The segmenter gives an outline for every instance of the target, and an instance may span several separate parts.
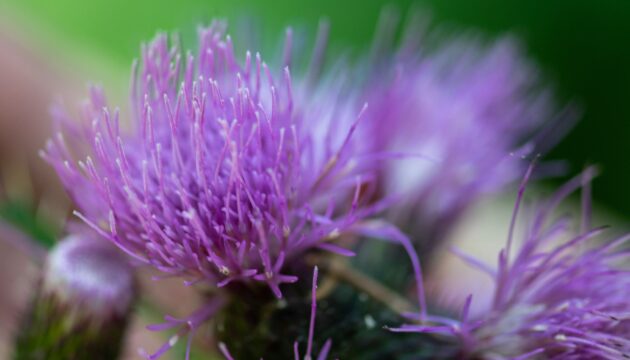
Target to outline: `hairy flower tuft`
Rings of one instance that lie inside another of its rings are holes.
[[[627,337],[630,332],[630,281],[629,254],[623,247],[630,235],[604,242],[595,240],[606,228],[589,228],[589,200],[585,198],[581,229],[577,234],[567,217],[553,220],[553,211],[562,200],[582,184],[588,197],[588,185],[595,171],[590,169],[566,184],[553,196],[543,203],[529,223],[525,237],[512,256],[512,237],[516,217],[526,182],[531,173],[531,168],[521,186],[506,247],[500,252],[498,266],[496,270],[464,255],[466,261],[489,274],[495,281],[494,302],[483,314],[473,317],[467,315],[473,297],[467,299],[460,320],[426,317],[417,325],[407,325],[394,331],[411,331],[446,334],[460,339],[463,353],[469,358],[483,357],[524,359],[529,358],[579,359],[588,358],[617,359],[630,357],[630,342]]]
[[[121,131],[119,110],[110,110],[101,91],[94,88],[81,116],[89,125],[83,128],[73,127],[69,116],[59,108],[54,115],[66,125],[65,135],[80,136],[84,142],[81,146],[65,141],[61,133],[49,142],[44,156],[55,168],[79,207],[78,216],[141,263],[152,265],[166,274],[188,276],[192,282],[205,281],[221,287],[235,281],[256,281],[265,283],[280,297],[279,284],[298,280],[295,276],[282,273],[285,264],[309,248],[321,247],[335,251],[344,251],[328,243],[370,211],[359,206],[353,189],[361,186],[364,169],[354,161],[348,144],[359,115],[358,108],[351,126],[339,130],[340,142],[317,136],[318,119],[294,108],[306,108],[307,96],[294,97],[289,67],[284,67],[278,79],[259,54],[247,52],[243,64],[238,62],[223,22],[215,22],[209,28],[199,29],[199,53],[183,55],[177,42],[170,48],[166,35],[160,35],[142,50],[142,62],[132,80],[131,101],[132,131]],[[85,147],[89,150],[83,160],[75,160]],[[325,101],[317,104],[321,109],[336,105]]]
[[[382,162],[379,178],[380,191],[386,195],[402,194],[405,200],[391,213],[399,226],[413,234],[421,256],[441,241],[466,209],[483,195],[493,193],[516,181],[525,165],[524,156],[543,152],[557,141],[572,124],[572,111],[555,113],[549,90],[542,86],[537,69],[527,58],[514,39],[506,38],[486,44],[471,35],[439,40],[440,45],[432,46],[433,39],[429,36],[424,37],[422,29],[412,28],[403,32],[405,36],[398,50],[393,49],[396,20],[391,12],[384,11],[375,46],[364,98],[370,105],[360,136],[373,152],[390,154],[391,161]],[[411,25],[422,23],[416,20]]]

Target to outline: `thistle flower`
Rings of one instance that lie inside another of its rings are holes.
[[[551,121],[558,120],[550,100],[549,91],[541,86],[537,70],[525,57],[513,39],[504,39],[485,45],[470,35],[446,40],[435,48],[415,45],[422,32],[417,26],[422,22],[417,20],[410,23],[416,27],[405,31],[405,39],[393,56],[389,55],[396,23],[391,12],[384,12],[374,47],[375,58],[366,87],[366,100],[371,105],[365,120],[361,137],[379,153],[387,152],[400,159],[384,162],[378,179],[382,192],[403,194],[406,200],[391,213],[402,228],[413,234],[422,256],[444,238],[462,212],[483,195],[492,193],[517,180],[523,165],[521,155],[543,151],[563,134],[562,128],[552,129]],[[535,134],[542,126],[556,138],[536,138]],[[558,125],[565,128],[571,124],[564,116]]]
[[[394,331],[437,333],[455,337],[461,341],[464,358],[513,359],[539,358],[570,359],[598,358],[615,359],[630,357],[630,342],[627,337],[630,332],[630,273],[628,251],[620,248],[630,237],[626,235],[609,242],[594,241],[605,229],[589,227],[590,212],[588,184],[594,173],[591,169],[567,183],[559,191],[540,207],[528,225],[525,237],[513,257],[510,257],[515,222],[526,182],[531,173],[531,167],[520,188],[506,247],[500,252],[497,270],[465,255],[464,259],[493,278],[495,283],[494,300],[490,308],[482,314],[473,318],[467,315],[473,297],[467,298],[460,321],[428,316],[421,325],[407,325]],[[552,214],[556,206],[582,183],[586,187],[581,230],[576,235],[567,217],[552,221]]]
[[[54,166],[81,210],[76,214],[138,261],[151,265],[168,274],[189,276],[195,281],[205,281],[223,286],[233,281],[252,280],[265,282],[280,297],[279,283],[296,281],[296,277],[280,273],[284,263],[312,247],[335,248],[326,244],[363,214],[349,198],[360,174],[346,146],[354,128],[350,126],[344,130],[345,141],[325,144],[311,134],[313,120],[306,114],[296,114],[289,69],[285,68],[279,81],[258,54],[246,53],[244,66],[237,63],[231,40],[220,22],[199,31],[199,51],[196,59],[190,53],[182,60],[177,43],[169,50],[167,36],[161,35],[143,50],[143,62],[138,79],[133,78],[131,110],[135,128],[129,134],[120,131],[118,110],[109,110],[101,91],[92,90],[90,102],[83,108],[83,117],[92,124],[83,132],[90,154],[76,165],[73,151],[60,135],[49,142],[45,156]],[[57,110],[56,117],[64,120],[68,116]]]
[[[132,269],[123,255],[109,244],[85,234],[63,239],[48,255],[43,271],[42,281],[18,335],[15,352],[15,359],[115,359],[120,351],[124,333],[136,295],[136,288]]]
[[[281,297],[280,284],[295,282],[298,277],[282,272],[306,251],[318,248],[347,255],[351,252],[331,243],[356,223],[378,209],[378,205],[362,205],[359,200],[359,189],[372,178],[369,164],[354,156],[352,137],[362,111],[321,96],[326,91],[319,91],[314,103],[305,93],[318,85],[300,86],[299,95],[295,97],[289,67],[285,65],[279,80],[258,54],[246,53],[243,65],[237,61],[231,38],[225,35],[225,24],[217,22],[199,31],[199,49],[196,57],[189,53],[183,58],[177,41],[170,49],[166,35],[160,35],[142,50],[142,65],[134,68],[131,90],[131,131],[121,131],[119,111],[110,109],[101,90],[92,89],[89,100],[82,109],[81,118],[88,126],[74,126],[72,117],[59,107],[53,113],[64,126],[64,132],[50,140],[43,155],[54,167],[79,208],[76,215],[138,262],[154,267],[168,275],[186,277],[188,284],[201,282],[229,288],[245,282],[266,284],[277,297]],[[151,359],[155,358],[172,346],[185,333],[190,334],[222,307],[226,299],[218,296],[185,320],[167,317],[167,322],[151,329],[181,328]],[[352,121],[333,121],[340,116],[352,116]],[[64,133],[73,138],[64,141]],[[289,37],[287,53],[291,51]]]

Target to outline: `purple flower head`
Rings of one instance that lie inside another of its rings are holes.
[[[124,132],[119,124],[119,111],[110,109],[102,93],[95,88],[80,114],[88,127],[73,127],[69,115],[57,108],[54,115],[66,125],[65,134],[73,138],[65,142],[61,134],[49,142],[44,156],[54,166],[79,208],[77,215],[139,262],[150,265],[167,274],[188,277],[192,282],[205,281],[221,287],[235,281],[265,282],[280,297],[279,284],[296,281],[297,277],[281,273],[286,263],[300,256],[305,250],[317,247],[344,253],[349,252],[329,243],[372,210],[360,205],[357,193],[363,182],[370,178],[368,169],[354,159],[350,139],[362,111],[332,110],[337,102],[317,96],[318,104],[308,104],[308,95],[294,96],[288,65],[276,75],[257,54],[246,53],[243,63],[238,61],[223,23],[215,22],[208,28],[200,29],[198,53],[182,55],[178,42],[170,48],[167,36],[161,35],[142,49],[142,61],[132,77],[130,119],[132,130]],[[335,127],[334,136],[322,136],[320,119],[303,109],[315,108],[327,109],[328,114],[353,116],[344,128]],[[75,144],[78,137],[84,144]]]
[[[440,45],[434,48],[425,45],[431,41],[424,41],[421,47],[416,46],[419,30],[408,29],[406,38],[394,56],[382,56],[394,42],[391,14],[386,13],[374,47],[377,57],[386,57],[376,61],[368,80],[366,97],[370,106],[361,135],[374,151],[381,153],[388,152],[395,160],[384,162],[379,177],[380,188],[385,194],[398,193],[409,199],[398,207],[394,215],[402,221],[415,223],[426,241],[433,243],[440,240],[463,211],[482,195],[495,192],[517,179],[524,165],[521,157],[533,151],[542,152],[542,145],[552,145],[553,139],[534,139],[534,133],[543,125],[549,130],[549,120],[555,120],[548,91],[541,87],[536,68],[529,63],[513,39],[505,39],[489,44],[483,44],[472,36],[440,40]],[[561,137],[562,129],[555,129],[553,137]],[[561,126],[571,126],[565,120]]]
[[[482,314],[474,317],[467,315],[473,296],[467,299],[460,321],[427,316],[420,325],[407,325],[394,331],[412,331],[443,334],[460,338],[463,353],[468,357],[524,359],[529,358],[577,359],[591,358],[614,359],[630,357],[630,302],[630,282],[629,253],[621,247],[630,237],[626,235],[612,241],[603,242],[596,239],[605,228],[589,228],[589,216],[588,184],[595,173],[590,169],[566,184],[553,196],[542,203],[528,223],[524,240],[512,254],[512,237],[517,214],[526,182],[531,173],[531,167],[520,189],[506,246],[500,253],[496,270],[475,259],[462,255],[467,262],[491,276],[495,283],[493,304]],[[584,188],[582,228],[576,232],[568,217],[553,220],[552,214],[557,205],[583,183]]]

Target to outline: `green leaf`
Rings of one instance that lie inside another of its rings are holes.
[[[53,227],[44,220],[37,217],[33,208],[25,202],[17,201],[7,201],[0,204],[0,219],[4,220],[22,231],[48,250],[56,243],[56,235]]]

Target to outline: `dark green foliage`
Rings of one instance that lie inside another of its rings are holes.
[[[333,284],[332,290],[325,290],[330,284],[325,284],[332,276],[323,268],[320,273],[319,288],[324,297],[318,300],[313,349],[314,359],[327,340],[331,339],[333,343],[328,359],[446,359],[455,357],[457,349],[456,345],[426,335],[393,333],[387,330],[384,326],[397,326],[405,322],[402,317],[391,310],[384,304],[371,298],[353,286],[340,281]],[[280,300],[273,298],[266,288],[242,290],[238,298],[246,301],[234,301],[216,318],[217,333],[220,340],[225,342],[235,359],[277,359],[292,358],[294,341],[298,341],[301,355],[305,356],[311,307],[309,273],[304,271],[298,284],[285,288],[284,298]],[[262,291],[267,293],[261,296]]]

